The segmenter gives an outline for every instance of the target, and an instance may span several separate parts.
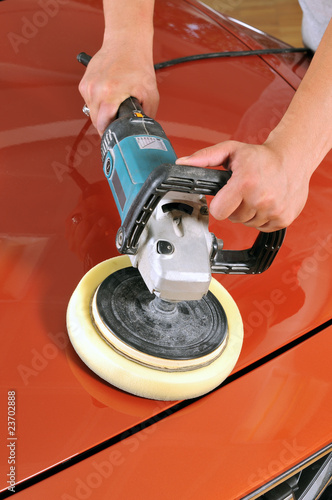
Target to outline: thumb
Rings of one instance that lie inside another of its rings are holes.
[[[225,142],[214,145],[210,147],[204,148],[196,152],[189,156],[179,158],[176,160],[176,164],[180,164],[196,166],[204,167],[215,166],[220,166],[227,161],[230,155],[234,149],[234,141],[225,141]]]

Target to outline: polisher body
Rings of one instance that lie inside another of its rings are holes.
[[[129,210],[142,189],[145,182],[150,173],[158,166],[165,163],[175,163],[176,156],[172,146],[159,123],[143,114],[139,106],[133,98],[129,98],[120,109],[118,118],[108,126],[102,138],[101,146],[103,169],[109,184],[122,221],[126,218]]]

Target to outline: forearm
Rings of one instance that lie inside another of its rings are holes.
[[[295,165],[300,165],[304,173],[310,176],[328,152],[332,147],[332,21],[331,21],[304,78],[299,87],[288,109],[279,124],[271,133],[265,144],[282,153],[283,157]]]
[[[80,83],[79,89],[90,111],[91,120],[101,136],[107,126],[116,116],[118,108],[123,101],[130,96],[136,97],[140,102],[147,115],[154,117],[158,108],[159,97],[153,63],[153,22],[154,0],[104,0],[105,32],[102,46],[92,59]]]
[[[154,0],[103,0],[104,9],[105,27],[103,45],[115,49],[119,47],[137,51],[142,50],[147,57],[152,57],[153,22],[154,4]]]

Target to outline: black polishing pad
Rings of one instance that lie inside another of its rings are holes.
[[[210,292],[199,301],[186,301],[175,303],[161,300],[150,293],[137,269],[132,267],[126,267],[115,272],[107,277],[101,284],[96,295],[97,310],[101,320],[110,331],[124,343],[137,350],[156,357],[174,360],[186,360],[198,358],[209,354],[216,350],[223,342],[227,335],[227,319],[223,308],[214,295]]]

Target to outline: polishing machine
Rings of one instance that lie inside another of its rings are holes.
[[[123,102],[119,109],[117,118],[108,126],[101,140],[103,169],[122,221],[116,237],[116,247],[122,255],[101,263],[93,268],[84,276],[71,297],[67,312],[67,327],[72,344],[85,363],[102,378],[118,388],[139,396],[164,400],[186,399],[202,395],[218,386],[232,371],[240,353],[243,339],[243,327],[240,313],[233,299],[220,283],[212,277],[212,273],[237,274],[256,274],[265,271],[272,263],[283,241],[285,230],[268,233],[260,232],[251,248],[244,250],[224,250],[222,241],[209,231],[209,213],[206,196],[215,195],[229,180],[232,172],[175,164],[176,154],[160,123],[145,115],[137,99],[130,97]]]

